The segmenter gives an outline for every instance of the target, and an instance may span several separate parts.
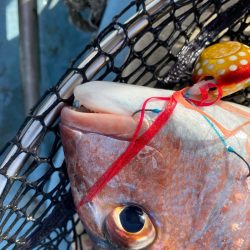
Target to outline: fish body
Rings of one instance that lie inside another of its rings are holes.
[[[196,108],[187,100],[183,97],[177,98],[177,104],[170,118],[148,144],[106,184],[102,190],[91,201],[78,206],[88,191],[113,163],[128,147],[132,138],[140,117],[140,110],[143,103],[147,98],[154,96],[171,97],[172,91],[104,82],[91,82],[78,87],[75,91],[75,97],[86,109],[96,113],[82,112],[75,108],[64,108],[61,115],[61,134],[72,192],[78,212],[90,237],[97,249],[165,249],[250,249],[250,178],[248,178],[248,167],[242,159],[249,161],[250,147],[249,141],[250,131],[250,109],[241,106],[220,101],[211,106]],[[154,100],[148,103],[140,135],[149,128],[159,115],[154,110],[164,110],[167,102],[158,100]],[[128,215],[134,218],[133,228],[126,224],[122,219]],[[227,146],[234,149],[242,158],[233,153],[229,152]]]

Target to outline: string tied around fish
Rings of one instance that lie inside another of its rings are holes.
[[[145,100],[140,110],[136,111],[133,115],[140,112],[140,116],[138,124],[133,136],[128,146],[125,150],[108,168],[104,173],[94,184],[88,191],[85,197],[77,204],[77,210],[86,203],[91,201],[105,186],[108,182],[124,168],[152,139],[168,121],[173,113],[178,103],[189,109],[199,112],[204,118],[204,121],[208,123],[214,132],[226,149],[228,153],[233,153],[243,161],[247,165],[249,173],[246,177],[250,177],[250,166],[246,159],[236,150],[228,144],[226,139],[233,135],[243,127],[250,124],[250,114],[237,108],[230,109],[226,104],[221,104],[222,107],[231,111],[239,113],[247,118],[246,122],[231,131],[225,128],[208,114],[205,113],[201,108],[207,106],[211,106],[220,101],[223,97],[244,89],[250,86],[250,47],[237,42],[230,42],[222,42],[211,46],[204,50],[196,63],[193,75],[194,85],[175,92],[171,97],[151,97]],[[139,136],[143,123],[145,112],[152,112],[157,114],[157,117],[147,130],[143,134]],[[166,104],[164,109],[148,109],[147,106],[150,101],[165,101]],[[235,59],[236,55],[249,55],[244,59],[239,60],[237,70],[230,64],[230,59]],[[228,68],[220,68],[222,64]],[[208,76],[210,80],[203,80],[207,78]]]

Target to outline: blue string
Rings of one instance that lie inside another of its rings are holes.
[[[248,173],[247,177],[250,177],[250,166],[246,160],[239,154],[229,145],[227,143],[225,139],[221,134],[219,130],[213,123],[206,115],[202,114],[202,115],[204,118],[208,123],[214,131],[221,141],[222,143],[225,147],[228,153],[233,153],[241,159],[247,165],[249,173]],[[150,111],[155,113],[159,113],[163,111],[159,109],[151,109]],[[188,102],[189,93],[185,93],[187,94],[184,96]],[[194,105],[193,102],[192,104]]]
[[[220,133],[219,131],[211,121],[209,118],[204,115],[202,115],[212,128],[219,138],[223,144],[226,148],[228,152],[235,152],[233,148],[227,144],[226,140],[225,139]]]
[[[228,152],[235,152],[235,151],[232,147],[228,145],[225,139],[220,133],[219,131],[208,117],[202,114],[202,115],[212,128],[223,144],[226,148]],[[163,111],[159,109],[151,109],[153,110],[149,110],[154,113],[159,113]],[[186,91],[185,96],[188,100],[189,95],[188,91],[187,93]]]
[[[228,145],[225,139],[220,133],[218,129],[216,127],[208,117],[202,114],[202,115],[204,118],[209,124],[212,128],[223,144],[226,148],[228,152],[235,152],[235,151],[232,147]],[[190,94],[188,91],[184,94],[184,96],[188,102],[189,100]],[[192,102],[191,103],[194,105]]]
[[[189,100],[190,94],[188,90],[185,94],[184,92],[184,96],[187,100],[188,98]]]
[[[155,113],[159,113],[163,111],[159,109],[152,109],[151,111]]]
[[[247,165],[249,173],[248,173],[247,177],[250,177],[250,166],[246,160],[239,154],[232,148],[234,147],[229,146],[226,141],[224,137],[221,135],[219,131],[209,118],[205,115],[202,114],[202,115],[204,118],[209,124],[212,128],[223,144],[226,147],[227,151],[227,152],[234,153],[236,155]],[[183,96],[185,97],[188,102],[189,100],[188,101],[189,98],[189,94],[187,91],[186,94]],[[190,103],[193,105],[195,105],[192,102]]]
[[[202,115],[204,118],[209,124],[212,128],[223,144],[227,150],[229,152],[235,153],[234,152],[236,151],[229,145],[228,145],[225,139],[220,133],[218,129],[216,127],[208,117],[202,114]],[[159,109],[151,109],[153,110],[149,110],[154,113],[159,113],[163,111]],[[186,92],[185,95],[185,97],[188,101],[190,94],[191,93]]]
[[[204,115],[202,115],[205,119],[211,126],[212,128],[218,136],[222,142],[225,146],[228,152],[233,153],[238,156],[241,160],[243,160],[247,166],[249,171],[248,175],[246,176],[249,177],[250,177],[250,166],[246,160],[239,154],[230,146],[227,143],[224,137],[220,134],[218,130],[208,117],[207,117]]]

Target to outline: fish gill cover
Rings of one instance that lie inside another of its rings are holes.
[[[250,46],[249,37],[249,18],[250,4],[248,0],[237,1],[233,0],[214,1],[208,0],[164,1],[152,0],[150,1],[133,1],[119,14],[115,17],[112,23],[102,31],[96,39],[82,51],[55,87],[48,90],[33,109],[15,136],[2,150],[0,154],[0,249],[57,249],[61,247],[65,249],[85,249],[84,236],[85,232],[73,206],[69,182],[66,170],[58,127],[60,110],[64,106],[72,103],[72,94],[75,86],[91,80],[105,80],[178,90],[191,84],[191,72],[196,59],[205,46],[223,40],[236,40]],[[249,106],[249,89],[230,95],[227,99],[244,105]],[[127,22],[125,17],[127,12],[135,14]]]

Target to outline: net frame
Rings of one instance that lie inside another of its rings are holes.
[[[0,154],[0,249],[57,249],[61,247],[65,249],[84,249],[83,238],[85,234],[73,205],[60,139],[58,127],[60,110],[66,105],[71,105],[73,89],[80,84],[92,80],[109,80],[154,87],[159,87],[171,89],[179,89],[191,84],[191,70],[196,59],[202,49],[207,45],[223,39],[234,39],[249,45],[249,4],[247,0],[211,0],[188,0],[178,1],[153,0],[149,1],[133,1],[119,14],[113,18],[113,22],[101,32],[97,38],[80,53],[56,85],[45,93],[38,103],[32,110],[15,136],[3,149]],[[249,106],[249,89],[231,96],[226,99]],[[126,21],[126,14],[133,12],[132,16]],[[228,23],[222,22],[227,17]],[[161,54],[164,56],[153,56]]]

